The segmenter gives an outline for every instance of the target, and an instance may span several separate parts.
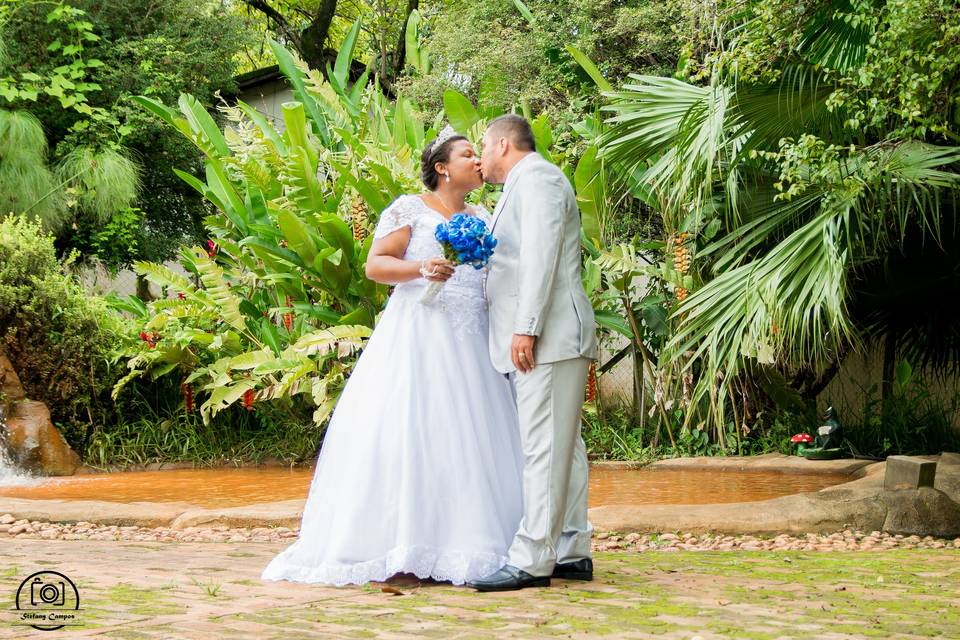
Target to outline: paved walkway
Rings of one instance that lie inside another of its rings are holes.
[[[81,596],[83,626],[43,632],[16,625],[16,612],[0,610],[0,638],[258,638],[492,638],[570,637],[679,638],[885,638],[956,637],[960,624],[960,552],[953,550],[904,550],[861,552],[604,552],[597,554],[598,577],[593,583],[555,582],[552,588],[501,594],[482,594],[449,585],[408,585],[335,588],[259,581],[259,571],[285,543],[174,543],[8,538],[0,546],[0,592],[9,604],[22,580],[37,570],[58,570],[74,580]]]

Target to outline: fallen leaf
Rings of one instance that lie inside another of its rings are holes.
[[[380,591],[396,596],[400,596],[405,595],[404,592],[394,587],[388,585],[382,587]]]

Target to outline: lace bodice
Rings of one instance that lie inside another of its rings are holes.
[[[405,226],[411,228],[411,238],[403,258],[407,260],[419,261],[443,255],[442,248],[435,238],[436,226],[446,221],[443,215],[426,205],[418,195],[405,195],[399,197],[384,210],[375,230],[374,237],[379,239]],[[484,289],[487,269],[478,270],[468,264],[456,267],[454,275],[448,280],[430,305],[439,307],[446,311],[457,329],[478,333],[486,331],[486,303]],[[397,284],[393,297],[420,297],[428,283],[424,278]],[[476,207],[477,213],[489,226],[491,222],[490,214],[480,207]]]

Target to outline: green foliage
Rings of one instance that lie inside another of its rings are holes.
[[[99,222],[107,222],[115,213],[128,207],[136,198],[139,186],[139,167],[119,150],[107,148],[97,151],[87,147],[75,147],[64,157],[57,168],[57,176],[67,195],[67,206],[76,206]]]
[[[861,416],[859,423],[851,421],[844,422],[846,436],[859,454],[883,457],[890,455],[932,455],[947,451],[956,451],[960,445],[960,435],[953,422],[960,413],[960,399],[946,389],[938,396],[927,380],[915,374],[907,361],[901,361],[897,367],[892,396],[884,398],[878,385],[860,388],[860,406],[839,407],[841,417],[847,412]]]
[[[579,118],[590,106],[593,93],[591,76],[572,57],[567,45],[595,62],[598,74],[610,81],[618,81],[631,71],[644,70],[651,73],[671,72],[680,54],[681,35],[688,27],[694,4],[683,0],[623,3],[612,0],[532,0],[522,3],[506,0],[479,3],[466,0],[454,0],[435,12],[424,10],[418,29],[429,45],[430,71],[420,70],[400,83],[403,92],[428,109],[440,109],[440,99],[446,89],[454,88],[481,105],[507,110],[526,102],[536,112],[547,112],[555,124],[567,120],[567,110]]]
[[[56,187],[55,177],[45,161],[47,150],[47,142],[41,123],[33,114],[25,111],[10,111],[0,108],[0,154],[4,160],[0,164],[0,218],[15,212],[22,212],[30,208],[33,215],[53,227],[62,225],[65,208],[62,194]]]
[[[907,116],[888,109],[879,120],[865,114],[863,102],[838,100],[836,88],[859,74],[875,39],[893,47],[896,27],[887,17],[899,11],[889,2],[878,15],[873,3],[780,3],[748,3],[747,20],[737,25],[731,45],[713,58],[716,65],[709,86],[697,86],[676,79],[637,75],[611,96],[609,130],[602,138],[603,154],[615,171],[634,182],[631,190],[660,212],[667,246],[674,253],[656,266],[639,264],[636,272],[661,282],[670,310],[669,339],[659,357],[682,384],[667,397],[683,397],[684,431],[711,424],[719,444],[725,441],[723,426],[732,418],[737,425],[769,403],[771,396],[737,418],[734,391],[757,398],[767,372],[800,385],[835,367],[860,341],[891,329],[851,311],[869,288],[860,280],[879,259],[907,250],[906,237],[941,246],[954,235],[960,149],[936,143],[936,139],[904,139],[902,135],[952,134],[943,118],[943,100],[924,101],[924,110]],[[941,24],[917,20],[933,50],[924,65],[938,61],[936,51],[954,36]],[[917,315],[904,336],[932,335]],[[897,45],[908,61],[920,36],[915,34]],[[769,37],[768,31],[790,24],[796,39]],[[925,350],[956,349],[956,339],[936,343],[925,340]],[[823,384],[802,384],[809,403]],[[872,101],[889,87],[877,82]],[[918,73],[937,75],[932,67],[917,68]],[[870,38],[859,30],[867,24]]]
[[[142,243],[146,241],[143,229],[144,221],[144,212],[137,208],[128,208],[116,212],[105,225],[86,218],[77,222],[75,232],[69,243],[84,254],[97,256],[100,261],[110,272],[115,274],[131,265],[142,253]]]
[[[650,441],[649,434],[645,434],[638,417],[626,408],[618,407],[602,411],[590,410],[584,412],[581,427],[581,432],[590,458],[604,460],[621,460],[648,461],[658,457],[655,449],[644,444]]]
[[[767,83],[778,81],[793,64],[822,69],[829,94],[826,104],[830,110],[844,114],[843,126],[854,132],[864,132],[871,136],[922,138],[933,136],[957,141],[955,133],[960,112],[960,98],[955,89],[960,67],[956,52],[960,42],[960,8],[951,0],[826,0],[810,3],[780,0],[769,2],[720,2],[720,13],[737,22],[746,14],[746,22],[738,29],[732,47],[708,56],[705,63],[745,79]]]
[[[29,396],[47,403],[54,421],[63,427],[72,446],[82,445],[84,424],[87,429],[103,412],[104,391],[111,387],[117,375],[111,364],[114,350],[124,343],[126,330],[122,319],[99,298],[91,297],[83,287],[66,274],[56,256],[52,238],[36,223],[21,217],[9,217],[0,221],[0,341],[17,370]]]
[[[56,215],[42,215],[55,229],[81,212],[101,221],[134,205],[145,212],[138,250],[140,259],[167,259],[182,241],[201,237],[204,200],[173,174],[173,166],[196,170],[200,159],[191,145],[128,102],[129,95],[144,94],[163,100],[175,99],[182,91],[189,91],[210,105],[216,92],[234,89],[235,53],[245,46],[247,36],[242,22],[215,3],[166,0],[162,2],[65,0],[51,4],[11,0],[3,5],[10,10],[3,27],[8,56],[0,76],[0,87],[13,87],[18,93],[7,97],[12,107],[29,110],[38,117],[49,135],[53,163],[73,164],[59,176],[73,192],[58,199],[51,196],[44,201]],[[90,250],[90,244],[71,245],[72,234],[63,233],[59,243],[66,249]],[[132,157],[142,166],[138,180],[133,170]],[[90,162],[80,176],[81,160]],[[66,209],[72,201],[77,209]]]
[[[414,190],[418,173],[418,151],[429,132],[402,99],[392,106],[373,85],[346,87],[346,67],[333,68],[329,82],[275,43],[276,56],[293,84],[298,101],[283,104],[284,130],[282,134],[246,104],[222,109],[231,126],[223,133],[201,104],[188,95],[181,96],[177,111],[142,95],[136,102],[180,132],[204,153],[205,181],[181,171],[178,175],[211,202],[218,212],[205,220],[211,239],[208,248],[181,251],[182,264],[194,281],[153,263],[135,262],[136,271],[179,297],[152,302],[146,308],[131,300],[124,305],[143,321],[143,340],[129,355],[130,374],[115,387],[117,395],[128,381],[146,375],[156,379],[176,371],[185,384],[198,391],[197,405],[206,422],[238,402],[249,408],[269,400],[296,413],[311,405],[315,424],[324,423],[353,363],[352,355],[368,334],[385,299],[385,288],[365,278],[365,258],[370,246],[368,210],[379,211],[400,194]],[[349,38],[343,52],[354,46]]]
[[[214,465],[279,461],[292,464],[313,461],[323,434],[312,422],[283,410],[269,410],[259,406],[258,411],[248,411],[235,406],[219,414],[205,425],[197,414],[184,411],[182,391],[176,381],[168,377],[153,381],[146,380],[132,383],[118,401],[107,425],[94,431],[85,450],[84,463],[102,469],[114,469],[160,462],[191,462],[197,465]]]

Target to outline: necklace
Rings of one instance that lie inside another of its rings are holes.
[[[456,213],[450,208],[439,194],[434,192],[430,194],[441,204],[441,206],[445,209],[447,214],[451,217]]]

